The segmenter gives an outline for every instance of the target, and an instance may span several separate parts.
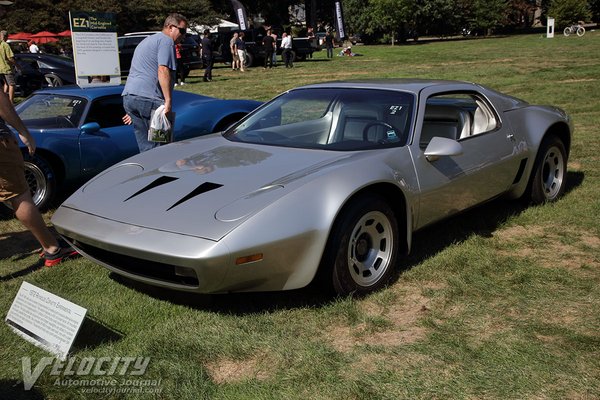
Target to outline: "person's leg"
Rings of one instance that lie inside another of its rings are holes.
[[[159,106],[154,107],[154,103],[152,100],[137,96],[127,95],[123,97],[123,105],[127,114],[131,117],[135,136],[140,152],[146,151],[158,146],[160,143],[148,141],[148,130],[149,130],[152,111]]]
[[[8,74],[4,77],[6,77],[6,81],[8,85],[8,95],[11,102],[14,102],[14,92],[16,83],[15,78],[13,74]]]
[[[59,249],[59,245],[56,239],[48,229],[38,209],[34,204],[29,191],[25,191],[24,193],[9,200],[13,208],[16,217],[34,236],[43,248],[46,253],[56,253]]]

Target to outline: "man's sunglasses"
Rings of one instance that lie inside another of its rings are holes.
[[[181,35],[185,35],[187,31],[187,28],[182,28],[175,25],[171,25],[171,26],[176,27],[179,31]]]

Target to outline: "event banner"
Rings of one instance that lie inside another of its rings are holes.
[[[73,50],[77,80],[78,85],[82,87],[109,85],[117,85],[121,83],[121,75],[118,49],[116,15],[112,13],[107,13],[76,11],[70,11],[69,16],[72,34]]]
[[[245,8],[241,3],[240,1],[236,0],[231,0],[232,7],[234,8],[235,15],[237,16],[239,27],[240,25],[240,30],[246,30],[248,29],[247,20],[247,14]]]
[[[335,25],[337,33],[337,37],[340,41],[346,38],[346,35],[344,26],[343,15],[343,11],[341,1],[338,1],[334,3],[335,9]]]

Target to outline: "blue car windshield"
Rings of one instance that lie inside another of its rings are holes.
[[[71,128],[78,127],[87,104],[87,100],[79,97],[54,94],[46,94],[41,93],[33,95],[21,103],[16,107],[16,111],[29,129],[43,128],[48,129]]]
[[[405,145],[410,134],[414,97],[411,93],[383,90],[347,88],[313,88],[311,89],[296,89],[279,96],[226,131],[224,137],[232,141],[278,146],[347,151],[400,146]]]

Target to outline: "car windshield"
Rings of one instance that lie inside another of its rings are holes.
[[[79,97],[53,94],[41,94],[35,94],[18,105],[16,109],[18,114],[28,128],[44,128],[49,129],[78,127],[87,104],[87,100]]]
[[[410,130],[414,100],[414,95],[404,92],[368,89],[338,88],[323,88],[321,89],[296,89],[279,96],[226,131],[224,137],[232,141],[280,146],[334,150],[361,150],[404,145],[410,136]]]

